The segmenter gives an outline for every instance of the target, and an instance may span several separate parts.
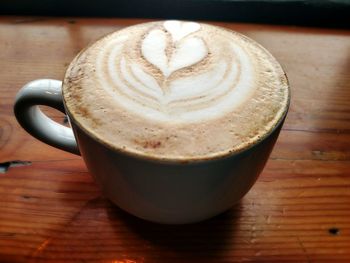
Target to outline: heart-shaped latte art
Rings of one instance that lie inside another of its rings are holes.
[[[158,68],[162,72],[165,77],[169,77],[174,72],[180,69],[188,67],[197,63],[204,59],[208,53],[208,51],[202,39],[195,37],[191,37],[185,38],[176,43],[170,42],[167,38],[166,34],[163,30],[155,29],[148,33],[142,43],[141,51],[145,59]],[[194,32],[194,27],[190,26],[188,30],[181,34],[177,30],[170,31],[178,38],[181,35],[182,37]],[[168,56],[166,50],[168,49],[172,49],[172,53]]]
[[[153,119],[179,121],[193,121],[219,114],[238,105],[248,97],[251,91],[251,65],[248,57],[243,49],[228,37],[217,36],[215,29],[205,28],[210,34],[203,34],[201,25],[193,22],[167,21],[137,32],[129,39],[119,37],[107,44],[99,55],[98,64],[102,66],[107,57],[108,74],[99,73],[104,81],[111,84],[106,88],[120,105],[132,111]]]

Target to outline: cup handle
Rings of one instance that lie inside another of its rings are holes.
[[[62,82],[57,80],[47,79],[39,79],[28,83],[17,93],[14,106],[14,112],[17,120],[22,127],[29,133],[36,138],[54,147],[79,155],[80,153],[72,129],[64,126],[54,121],[47,116],[40,110],[39,105],[45,105],[56,109],[66,114],[63,102],[62,93]]]

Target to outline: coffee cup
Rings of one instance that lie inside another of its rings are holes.
[[[142,219],[165,224],[180,224],[198,222],[215,216],[231,208],[250,190],[264,167],[278,137],[289,107],[290,92],[286,75],[277,61],[268,51],[254,41],[236,32],[206,24],[181,21],[159,21],[132,26],[112,33],[100,39],[79,53],[67,69],[63,81],[48,79],[35,80],[25,85],[17,94],[14,109],[17,120],[24,129],[39,140],[65,151],[81,155],[90,173],[105,195],[120,208]],[[65,127],[46,116],[40,109],[40,105],[49,106],[67,114],[70,127]]]

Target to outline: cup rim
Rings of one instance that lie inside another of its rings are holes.
[[[83,126],[69,109],[66,103],[64,93],[64,88],[62,88],[62,95],[65,109],[70,121],[73,121],[79,128],[93,139],[100,143],[109,149],[118,153],[139,159],[156,162],[169,163],[196,163],[212,161],[233,157],[245,152],[259,144],[270,136],[277,129],[282,125],[290,108],[291,92],[289,81],[284,68],[268,50],[256,41],[254,40],[255,44],[259,45],[263,49],[269,54],[271,55],[281,68],[283,75],[286,80],[287,94],[287,100],[282,113],[277,121],[270,129],[255,140],[235,150],[228,150],[208,155],[202,156],[173,157],[164,157],[133,151],[127,148],[117,147],[100,138],[93,132]],[[71,65],[74,64],[75,60],[91,46],[99,40],[96,40],[85,47],[78,53],[67,68],[64,75],[65,77],[62,85],[64,86],[68,70],[69,70]],[[242,37],[248,38],[248,37],[239,33]],[[99,39],[103,39],[107,34]]]

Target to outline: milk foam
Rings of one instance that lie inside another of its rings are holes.
[[[171,159],[196,158],[200,156],[213,156],[238,150],[256,141],[273,128],[286,110],[289,96],[287,80],[281,67],[267,51],[251,40],[235,32],[204,24],[180,21],[166,21],[137,25],[108,35],[78,55],[67,71],[63,87],[63,92],[67,107],[74,119],[84,128],[107,143],[118,149],[124,149],[136,153]]]
[[[214,41],[217,46],[214,50],[208,42],[211,36],[198,34],[202,29],[200,24],[192,22],[166,21],[158,27],[150,29],[140,36],[139,52],[144,59],[141,64],[138,57],[134,59],[125,52],[125,48],[129,43],[127,38],[115,38],[100,52],[97,58],[98,63],[96,69],[102,81],[108,84],[108,78],[113,79],[108,85],[104,85],[105,90],[115,99],[116,103],[139,115],[162,121],[191,122],[199,122],[206,119],[217,117],[224,114],[243,103],[251,93],[254,88],[252,81],[253,70],[251,63],[244,50],[238,45],[228,39],[219,39]],[[207,59],[206,68],[197,72],[197,68],[203,67],[200,63]],[[155,69],[157,74],[153,75],[146,71],[150,66]],[[220,49],[221,44],[229,54],[224,54]],[[104,71],[107,58],[108,70]],[[190,76],[185,70],[191,68]]]

